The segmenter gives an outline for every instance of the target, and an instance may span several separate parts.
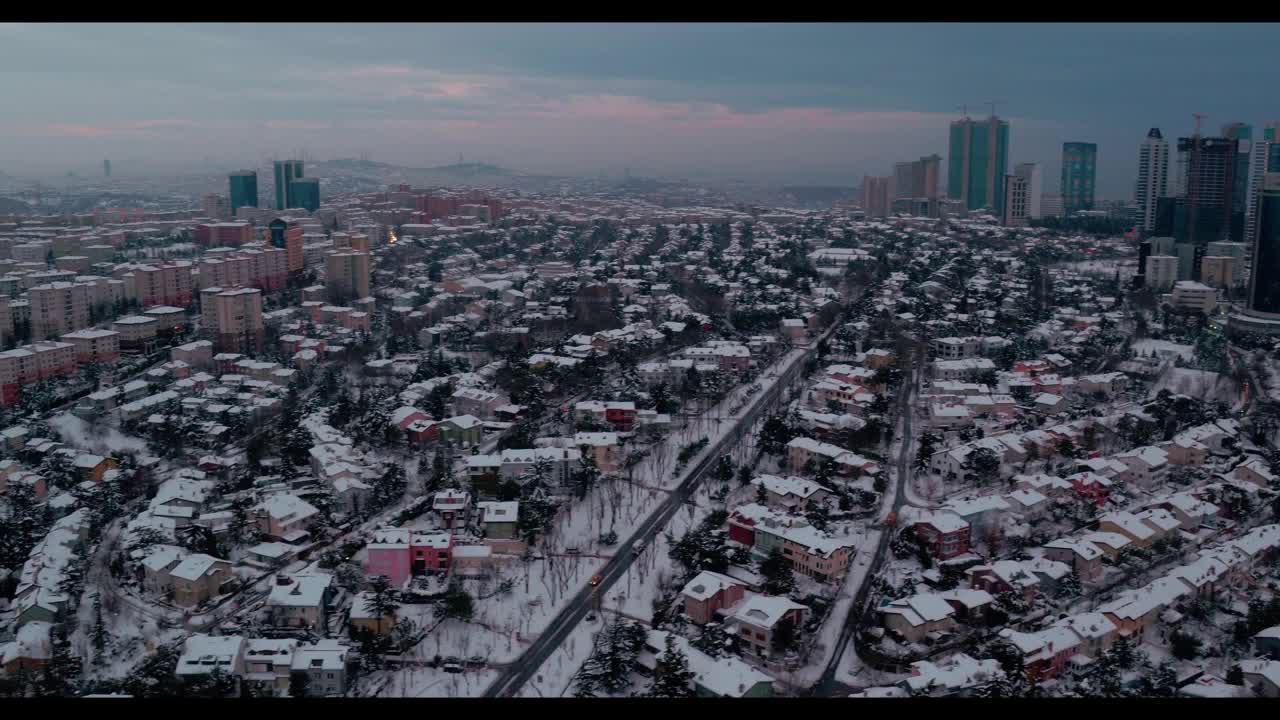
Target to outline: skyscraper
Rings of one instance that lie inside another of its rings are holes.
[[[878,177],[864,176],[863,185],[863,208],[867,217],[886,217],[889,213],[893,196],[892,190],[893,176]]]
[[[901,162],[894,165],[894,180],[893,199],[899,199],[914,197],[912,193],[913,189],[913,178],[916,163],[912,162]]]
[[[1237,165],[1237,140],[1218,137],[1179,138],[1175,197],[1158,200],[1155,227],[1156,234],[1173,236],[1176,240],[1180,280],[1197,280],[1205,247],[1211,241],[1237,241],[1243,232],[1242,223],[1232,224],[1233,198]]]
[[[299,160],[288,160],[284,161],[274,161],[274,176],[276,208],[280,210],[298,206],[295,201],[293,187],[295,181],[303,177],[303,162]]]
[[[1259,207],[1264,175],[1269,172],[1280,172],[1280,142],[1277,137],[1277,132],[1280,128],[1280,121],[1272,121],[1265,124],[1260,139],[1252,143],[1247,189],[1244,229],[1242,241],[1251,247],[1257,236]]]
[[[1064,211],[1067,215],[1077,211],[1094,209],[1094,187],[1096,172],[1097,145],[1093,143],[1075,142],[1065,142],[1063,146],[1061,178],[1061,193],[1063,197]]]
[[[1027,219],[1037,219],[1041,218],[1042,175],[1039,163],[1029,162],[1016,165],[1014,174],[1026,181],[1027,202],[1026,215]]]
[[[259,206],[257,182],[257,172],[250,170],[241,170],[230,174],[229,178],[230,184],[230,210],[233,215],[240,207],[251,207],[255,208]]]
[[[1232,329],[1280,335],[1280,272],[1275,271],[1280,265],[1280,173],[1269,172],[1264,174],[1259,201],[1258,220],[1258,233],[1253,249],[1253,269],[1249,284],[1246,307],[1242,313],[1233,314],[1229,321]]]
[[[1237,143],[1236,164],[1235,168],[1230,221],[1232,225],[1231,232],[1234,238],[1243,238],[1248,202],[1248,196],[1252,142],[1252,125],[1236,122],[1222,126],[1222,136]]]
[[[1157,202],[1159,198],[1168,196],[1168,179],[1169,147],[1158,128],[1151,128],[1140,148],[1138,175],[1135,191],[1135,200],[1138,206],[1140,228],[1144,234],[1149,234],[1154,230]]]
[[[312,212],[316,211],[320,205],[319,179],[313,178],[295,178],[290,186],[293,196],[294,207],[304,208]]]
[[[1001,220],[1003,225],[1013,227],[1027,225],[1029,208],[1029,178],[1018,175],[1012,174],[1005,177],[1005,195]]]
[[[951,123],[948,168],[948,197],[959,200],[966,210],[975,210],[990,205],[999,216],[1004,197],[1003,182],[1008,169],[1008,155],[1009,123],[994,115],[983,121],[975,121],[967,117]]]
[[[103,163],[104,173],[104,177],[111,177],[111,163],[109,159],[104,159]]]
[[[935,153],[921,158],[913,163],[912,180],[912,197],[934,200],[939,197],[939,182],[941,157]]]

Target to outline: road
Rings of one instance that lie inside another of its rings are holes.
[[[786,368],[770,388],[749,401],[750,407],[714,447],[704,452],[702,459],[688,470],[684,479],[630,537],[618,545],[616,553],[599,573],[601,580],[599,588],[583,587],[538,637],[519,659],[503,670],[499,677],[484,693],[484,697],[513,697],[563,642],[589,610],[593,591],[605,595],[615,582],[625,575],[637,555],[632,551],[637,542],[651,540],[692,495],[703,474],[723,454],[739,442],[757,420],[783,397],[783,391],[799,378],[808,360],[822,340],[839,326],[836,322],[820,338],[814,338],[807,348],[794,350]]]
[[[810,695],[822,697],[842,696],[849,694],[835,678],[843,654],[847,652],[861,621],[872,583],[885,559],[893,536],[893,528],[886,528],[882,533],[869,569],[855,594],[834,652],[820,680],[810,690]],[[902,418],[901,447],[896,469],[895,491],[889,511],[896,514],[906,502],[906,486],[910,481],[913,441],[912,423],[914,414],[911,403],[919,381],[919,367],[913,369],[899,391],[899,414]]]

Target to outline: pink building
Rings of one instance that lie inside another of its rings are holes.
[[[400,587],[412,576],[431,572],[448,572],[450,566],[452,539],[450,533],[417,533],[403,529],[386,529],[375,532],[373,540],[367,547],[367,556],[364,568],[368,576],[382,575],[387,577],[393,587]]]
[[[727,576],[709,571],[703,571],[686,585],[682,591],[685,612],[695,624],[703,625],[715,620],[718,611],[731,607],[743,599],[745,589],[742,583]]]

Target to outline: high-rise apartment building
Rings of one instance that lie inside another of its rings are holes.
[[[1064,212],[1068,215],[1078,211],[1094,209],[1094,189],[1096,170],[1097,145],[1093,143],[1075,142],[1065,142],[1063,146],[1061,176],[1061,193],[1063,197]]]
[[[1042,217],[1042,175],[1039,163],[1032,162],[1018,164],[1015,168],[1014,174],[1026,181],[1027,201],[1026,215],[1028,219],[1038,219]]]
[[[111,177],[111,163],[109,159],[104,159],[103,163],[104,177]]]
[[[913,197],[912,193],[913,187],[913,177],[915,162],[901,162],[894,165],[894,184],[893,199],[900,199]]]
[[[203,208],[205,216],[217,220],[227,218],[230,214],[230,208],[227,198],[215,193],[211,193],[203,196]]]
[[[143,308],[161,305],[184,308],[192,303],[193,295],[192,263],[188,261],[172,261],[135,267],[134,272],[138,301]]]
[[[262,292],[256,288],[241,287],[235,288],[210,287],[201,290],[202,322],[204,333],[213,341],[217,352],[259,352],[263,349],[264,337],[264,328],[262,316]]]
[[[1157,205],[1159,198],[1169,196],[1168,182],[1169,146],[1158,128],[1151,128],[1140,147],[1138,174],[1135,190],[1135,200],[1138,206],[1139,220],[1139,227],[1144,234],[1151,234],[1155,228]]]
[[[1027,178],[1014,174],[1005,176],[1005,197],[1003,203],[1002,224],[1006,226],[1015,227],[1027,225],[1029,216],[1029,183]]]
[[[921,158],[913,163],[912,182],[912,197],[936,200],[940,193],[939,186],[941,170],[941,156],[933,154]]]
[[[1041,217],[1063,217],[1063,200],[1061,195],[1053,194],[1042,194],[1040,200],[1040,205]]]
[[[1201,274],[1203,284],[1213,288],[1232,288],[1235,284],[1235,258],[1228,256],[1205,255],[1202,259]]]
[[[259,207],[257,172],[252,170],[242,170],[229,174],[230,192],[230,208],[232,213],[242,207]]]
[[[1246,185],[1246,198],[1244,228],[1241,240],[1251,248],[1256,239],[1258,228],[1258,216],[1262,185],[1264,175],[1269,172],[1280,172],[1280,139],[1276,136],[1280,128],[1280,121],[1272,121],[1265,124],[1260,138],[1252,142],[1248,181]]]
[[[1175,196],[1158,200],[1154,231],[1158,234],[1174,236],[1178,244],[1177,253],[1181,261],[1179,269],[1181,280],[1199,280],[1201,260],[1208,242],[1236,240],[1243,234],[1243,222],[1232,223],[1236,172],[1238,164],[1236,139],[1197,136],[1190,138],[1179,138]]]
[[[370,254],[359,252],[333,252],[325,257],[326,275],[326,286],[331,302],[342,304],[370,296]]]
[[[1147,260],[1146,285],[1154,290],[1162,292],[1172,287],[1178,278],[1179,257],[1167,255],[1151,255]]]
[[[1252,152],[1253,130],[1251,125],[1245,123],[1237,122],[1224,125],[1222,129],[1222,136],[1230,140],[1236,140],[1236,163],[1232,193],[1231,216],[1231,237],[1240,239],[1244,238],[1249,186],[1251,152]]]
[[[90,326],[90,309],[92,305],[92,287],[85,283],[55,282],[32,287],[28,292],[32,340],[54,338]]]
[[[269,244],[274,247],[286,250],[287,256],[287,268],[289,273],[301,272],[305,266],[304,242],[303,238],[305,231],[298,223],[280,218],[271,221],[268,226]]]
[[[993,115],[986,120],[976,121],[967,117],[951,123],[948,166],[948,197],[959,200],[967,211],[990,206],[1000,215],[1004,195],[1003,182],[1008,170],[1008,153],[1009,123]]]
[[[889,215],[893,197],[893,176],[880,177],[864,176],[862,191],[863,191],[863,208],[868,218],[877,217],[885,217]]]
[[[303,162],[299,160],[273,161],[275,200],[277,210],[283,210],[288,208],[299,207],[295,201],[293,186],[295,181],[303,177]]]
[[[1233,330],[1260,332],[1272,335],[1280,334],[1280,274],[1277,270],[1280,266],[1280,172],[1269,172],[1264,175],[1258,209],[1258,231],[1252,254],[1253,260],[1245,310],[1230,317],[1229,323]]]
[[[311,212],[318,210],[320,206],[319,180],[315,178],[304,178],[296,178],[291,185],[293,194],[294,207],[303,208]]]

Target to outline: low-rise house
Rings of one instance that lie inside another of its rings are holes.
[[[1106,513],[1099,518],[1098,529],[1103,532],[1119,534],[1129,539],[1134,547],[1146,549],[1150,547],[1158,538],[1157,530],[1136,515],[1126,511]]]
[[[1150,490],[1157,485],[1161,484],[1166,480],[1169,464],[1168,454],[1162,449],[1152,446],[1146,446],[1114,455],[1115,459],[1126,464],[1130,470],[1130,481],[1145,490]]]
[[[1177,493],[1160,502],[1158,507],[1168,510],[1179,522],[1183,530],[1194,533],[1202,526],[1216,527],[1219,509],[1216,505],[1202,500],[1189,493]]]
[[[894,600],[879,609],[884,627],[898,635],[908,642],[915,643],[921,642],[932,633],[950,632],[955,626],[955,609],[937,594],[917,594],[904,598]]]
[[[438,441],[465,448],[472,447],[480,444],[483,439],[483,422],[480,418],[470,414],[460,414],[443,419],[433,427],[438,428]]]
[[[601,472],[607,474],[613,473],[618,471],[623,461],[624,450],[620,442],[618,432],[577,432],[573,438],[572,445],[578,448],[583,455],[592,457]]]
[[[203,634],[195,634],[186,639],[175,669],[175,674],[179,680],[188,682],[208,676],[216,670],[235,681],[237,688],[245,670],[246,639],[238,635],[215,636]]]
[[[943,506],[943,512],[951,512],[969,524],[972,536],[980,538],[999,526],[1004,514],[1011,509],[1009,503],[999,496],[990,495],[973,498],[966,498],[951,500]]]
[[[269,693],[273,697],[288,697],[293,656],[299,644],[298,639],[248,638],[245,643],[244,664],[244,681],[247,686],[257,691]]]
[[[1160,615],[1180,598],[1190,594],[1189,588],[1179,580],[1162,577],[1137,590],[1126,591],[1112,601],[1099,606],[1098,610],[1118,627],[1118,637],[1134,637],[1139,640],[1144,639],[1149,631],[1154,627]]]
[[[409,577],[431,572],[447,572],[450,565],[452,535],[446,532],[432,533],[422,533],[404,529],[382,529],[375,532],[368,546],[364,569],[369,576],[382,575],[387,577],[393,587],[401,587]]]
[[[1005,495],[1004,499],[1012,513],[1027,521],[1032,522],[1043,518],[1048,514],[1051,504],[1048,497],[1034,490],[1019,488]]]
[[[256,509],[257,516],[260,530],[270,537],[291,542],[308,533],[312,525],[319,517],[319,510],[304,500],[290,493],[280,493],[266,498]]]
[[[912,697],[942,697],[971,695],[974,690],[983,687],[1004,677],[1004,673],[996,659],[977,660],[963,652],[940,660],[938,665],[931,661],[920,661],[911,663],[911,676],[896,685]]]
[[[44,621],[30,621],[18,628],[12,642],[0,644],[0,667],[6,677],[13,677],[22,673],[39,674],[46,668],[52,656],[52,643],[51,639],[52,623]]]
[[[685,655],[689,669],[693,674],[692,684],[697,697],[771,697],[773,693],[773,678],[734,656],[710,657],[691,645],[688,640],[677,635],[670,635],[676,648]],[[659,658],[665,651],[669,633],[661,630],[650,630],[641,653],[637,659],[637,670],[642,674],[651,676]]]
[[[1120,533],[1100,531],[1083,534],[1082,539],[1093,544],[1101,550],[1106,558],[1113,560],[1117,558],[1121,551],[1130,548],[1133,544],[1128,537]]]
[[[947,512],[935,512],[916,521],[912,526],[922,542],[937,560],[947,560],[969,552],[971,539],[971,529],[969,523],[953,513]]]
[[[331,575],[319,572],[296,575],[278,575],[266,602],[271,623],[277,627],[302,628],[324,628],[333,585]]]
[[[1071,629],[1061,626],[1054,626],[1035,633],[1021,632],[1007,628],[999,631],[999,637],[1010,643],[1021,654],[1028,679],[1033,683],[1058,677],[1069,661],[1079,650],[1081,640]]]
[[[855,543],[849,538],[832,537],[809,526],[785,528],[781,533],[783,554],[796,572],[807,576],[820,583],[833,582],[840,582],[845,576],[856,548]]]
[[[1051,560],[1063,563],[1073,568],[1082,583],[1091,583],[1100,580],[1103,570],[1102,562],[1103,552],[1096,544],[1081,538],[1061,538],[1044,545],[1045,557]]]
[[[1119,635],[1119,628],[1101,612],[1088,612],[1069,616],[1058,621],[1055,625],[1067,628],[1076,634],[1080,639],[1080,643],[1077,647],[1078,651],[1092,659],[1096,659],[1110,648]]]
[[[790,511],[803,510],[826,500],[830,495],[829,491],[817,483],[797,476],[780,477],[766,474],[755,477],[751,482],[753,486],[765,488],[768,505]]]
[[[496,501],[477,502],[477,508],[480,512],[480,523],[482,527],[484,537],[492,539],[514,539],[517,535],[517,527],[519,508],[519,501],[500,502]]]
[[[385,635],[390,633],[397,621],[397,613],[393,610],[381,615],[376,612],[374,602],[374,593],[365,591],[355,595],[350,609],[349,620],[353,633],[357,636],[364,633],[371,633],[375,635]]]
[[[1113,484],[1111,480],[1091,472],[1080,472],[1068,476],[1064,479],[1071,484],[1073,492],[1080,498],[1101,507],[1105,506]]]
[[[173,586],[174,605],[187,608],[197,607],[216,595],[220,594],[223,584],[232,578],[230,562],[204,554],[193,554],[185,558],[169,571]]]
[[[432,502],[432,511],[443,526],[451,530],[456,525],[460,527],[465,526],[469,517],[470,505],[470,495],[464,491],[458,490],[445,490],[435,493]]]
[[[1258,696],[1266,698],[1280,698],[1280,660],[1241,660],[1240,665],[1245,685],[1251,689]]]
[[[149,593],[162,597],[169,595],[173,589],[173,581],[170,573],[182,560],[187,553],[183,548],[172,545],[154,545],[146,550],[146,555],[139,564],[143,576],[142,580],[143,586]]]
[[[792,472],[805,472],[810,463],[818,464],[829,460],[834,463],[837,474],[847,476],[858,474],[873,474],[879,472],[879,465],[857,454],[835,445],[824,443],[805,437],[796,437],[787,444],[789,466]]]
[[[773,636],[776,628],[785,621],[789,621],[794,629],[800,629],[811,612],[809,608],[784,597],[761,595],[753,595],[736,604],[728,615],[728,622],[733,625],[747,655],[765,661],[773,655]]]
[[[966,570],[972,588],[984,590],[995,596],[1009,591],[1019,594],[1029,603],[1034,597],[1040,583],[1039,578],[1023,567],[1021,562],[1010,560],[1000,560],[987,565],[974,566]]]
[[[1181,524],[1178,518],[1166,509],[1156,507],[1135,514],[1136,518],[1154,531],[1152,539],[1152,544],[1173,536],[1179,531]]]
[[[306,693],[308,697],[335,697],[345,695],[348,687],[348,665],[352,657],[351,648],[333,639],[320,639],[311,644],[299,646],[293,654],[291,670],[291,674],[301,674],[306,676]]]
[[[1280,659],[1280,625],[1276,625],[1260,631],[1253,636],[1254,646],[1255,653],[1260,656],[1275,659]]]
[[[702,625],[715,621],[717,612],[731,607],[742,600],[745,590],[744,584],[725,575],[709,571],[702,571],[684,586],[681,592],[685,612],[695,624]]]
[[[1276,483],[1277,476],[1271,472],[1269,463],[1258,457],[1252,457],[1236,466],[1232,475],[1238,480],[1252,483],[1262,488],[1269,488]]]

